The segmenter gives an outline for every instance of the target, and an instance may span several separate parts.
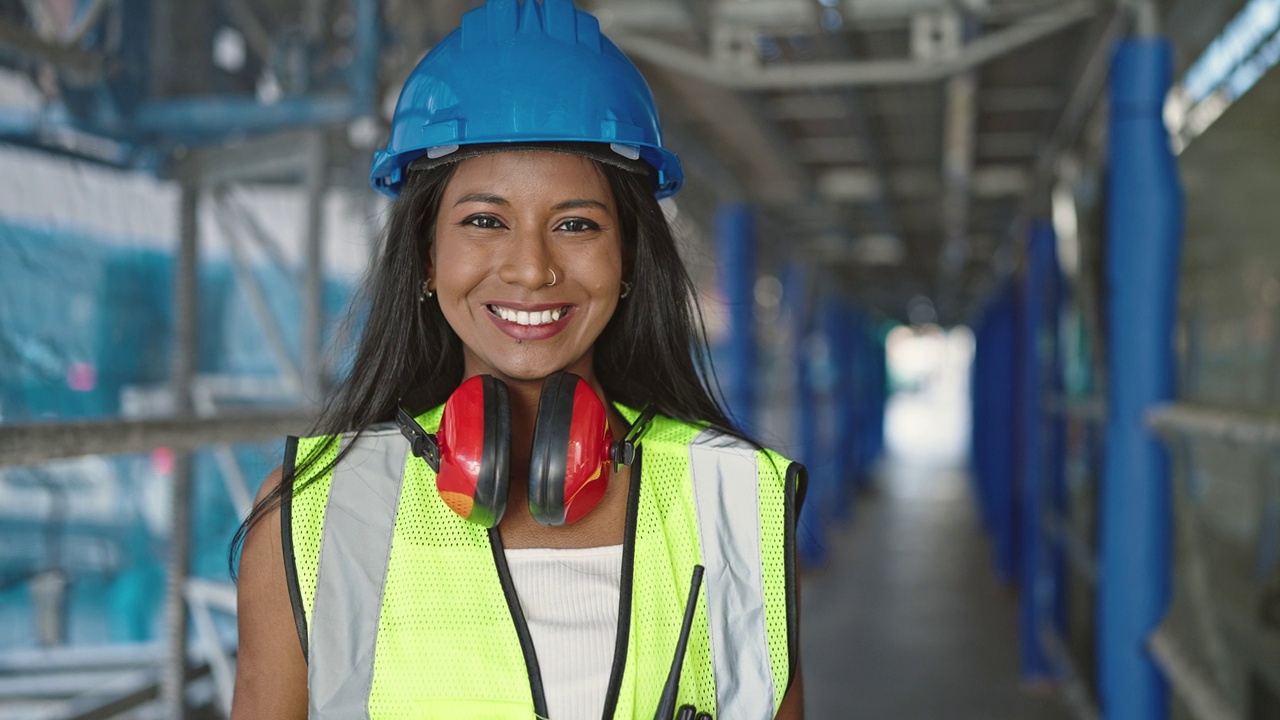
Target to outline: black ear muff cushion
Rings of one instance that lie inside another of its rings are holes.
[[[530,459],[529,481],[529,499],[530,511],[538,522],[545,525],[559,526],[565,524],[565,487],[566,465],[574,408],[574,399],[578,383],[581,379],[577,375],[561,371],[545,379],[540,397]]]
[[[479,474],[477,478],[472,519],[489,527],[494,526],[503,516],[507,499],[510,462],[511,417],[508,390],[505,384],[492,376],[483,376],[484,416],[483,420],[484,440]],[[477,517],[482,512],[489,514],[487,518]]]

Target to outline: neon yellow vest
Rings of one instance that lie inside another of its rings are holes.
[[[499,534],[461,519],[440,500],[431,468],[408,452],[408,444],[394,428],[367,430],[334,469],[329,467],[350,437],[290,439],[285,472],[300,468],[293,495],[282,507],[286,566],[298,629],[309,661],[310,718],[480,718],[528,720],[546,715],[536,658],[506,567]],[[629,492],[621,590],[620,627],[604,718],[652,718],[672,662],[694,565],[703,564],[707,570],[680,678],[679,701],[722,718],[772,718],[789,686],[796,660],[794,537],[797,489],[803,482],[803,467],[718,432],[658,416],[643,439]],[[417,419],[429,433],[439,427],[440,407]],[[636,414],[620,407],[630,423]]]

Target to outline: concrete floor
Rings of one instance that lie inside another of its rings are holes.
[[[907,720],[1070,720],[1071,714],[1054,689],[1021,687],[1017,676],[1016,596],[997,582],[989,558],[989,546],[979,526],[960,460],[916,457],[915,464],[898,456],[881,465],[876,491],[859,499],[851,525],[828,536],[829,565],[821,571],[805,573],[802,582],[802,656],[807,716],[812,719]]]

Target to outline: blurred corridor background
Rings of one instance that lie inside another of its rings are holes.
[[[809,718],[930,719],[1280,720],[1280,119],[1280,0],[579,0],[646,73],[690,182],[665,208],[698,285],[720,388],[738,423],[810,468],[810,489],[800,520],[805,691]],[[306,431],[317,401],[344,371],[361,322],[352,294],[378,245],[387,205],[367,187],[370,156],[384,141],[397,90],[414,63],[479,1],[455,0],[0,0],[0,720],[227,717],[237,642],[227,548],[263,477],[281,462],[284,435]]]

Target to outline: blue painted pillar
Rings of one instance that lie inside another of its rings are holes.
[[[1017,447],[1015,432],[1017,427],[1016,346],[1016,291],[1010,282],[995,297],[977,326],[972,396],[974,405],[973,452],[979,497],[992,541],[993,562],[1000,580],[1007,585],[1015,583],[1019,573],[1018,510],[1015,504],[1015,487],[1017,475]]]
[[[857,355],[856,334],[856,318],[845,301],[834,296],[826,299],[823,309],[823,329],[832,365],[831,408],[832,431],[827,453],[832,485],[830,516],[837,522],[846,522],[852,517],[854,497],[853,488],[857,475],[856,434],[857,399],[854,375],[861,361]]]
[[[1055,251],[1050,255],[1045,278],[1046,326],[1041,346],[1045,364],[1046,397],[1061,398],[1065,396],[1063,345],[1061,339],[1063,310],[1066,304],[1066,285],[1056,251],[1056,236]],[[1067,425],[1065,412],[1044,410],[1043,415],[1045,438],[1045,460],[1043,465],[1045,476],[1045,509],[1065,527],[1067,504],[1066,469],[1067,465],[1066,438]],[[1050,623],[1061,638],[1067,638],[1068,625],[1066,588],[1067,574],[1065,543],[1063,539],[1050,536],[1046,541],[1045,574],[1050,585],[1043,618]]]
[[[991,429],[987,420],[990,410],[987,400],[989,391],[986,386],[989,349],[988,344],[990,309],[973,319],[970,325],[975,339],[973,359],[970,369],[970,473],[972,487],[983,527],[990,535],[993,531],[993,524],[990,479],[989,437]]]
[[[1098,662],[1101,706],[1107,720],[1161,720],[1168,716],[1168,689],[1145,644],[1167,610],[1171,585],[1171,501],[1169,460],[1163,447],[1145,426],[1144,413],[1152,406],[1175,397],[1173,340],[1183,225],[1183,205],[1176,165],[1162,118],[1163,103],[1171,82],[1174,53],[1168,40],[1144,37],[1121,42],[1113,59],[1110,82],[1109,154],[1106,241],[1108,344],[1108,427],[1101,502]]]
[[[754,427],[755,412],[756,356],[754,297],[756,251],[753,213],[750,205],[745,203],[725,203],[718,208],[714,221],[718,282],[728,316],[728,331],[721,348],[722,367],[719,378],[731,418],[739,427],[749,431]]]
[[[1026,681],[1050,679],[1053,673],[1052,665],[1041,641],[1039,629],[1045,610],[1046,538],[1042,528],[1043,507],[1047,496],[1046,488],[1044,420],[1046,363],[1041,354],[1042,336],[1046,329],[1046,284],[1055,253],[1055,239],[1052,227],[1042,219],[1033,223],[1028,236],[1026,259],[1021,290],[1018,345],[1018,477],[1018,537],[1021,550],[1019,613],[1021,674]]]
[[[991,314],[986,338],[988,347],[986,401],[989,405],[987,419],[990,424],[987,435],[990,479],[990,494],[993,541],[997,572],[1002,581],[1010,585],[1016,581],[1020,564],[1019,545],[1015,531],[1018,526],[1019,511],[1016,504],[1017,450],[1015,431],[1017,424],[1017,389],[1012,381],[1016,376],[1016,293],[1011,283],[1001,294]]]
[[[884,423],[888,398],[888,374],[886,348],[887,328],[883,325],[870,332],[869,340],[873,384],[870,391],[868,415],[869,423],[868,427],[869,445],[866,463],[868,467],[882,453],[885,443]]]
[[[793,265],[786,271],[784,283],[784,300],[793,340],[794,402],[792,415],[794,424],[793,452],[796,459],[809,469],[809,488],[798,518],[797,547],[800,562],[807,567],[819,567],[827,561],[827,551],[822,511],[823,497],[821,468],[817,467],[820,461],[821,446],[813,388],[812,369],[809,356],[809,337],[812,330],[809,302],[809,288],[811,280],[801,266]]]
[[[883,353],[877,342],[873,324],[864,317],[859,323],[854,341],[859,365],[856,369],[856,414],[852,453],[855,462],[856,488],[869,486],[873,466],[879,451],[877,443],[883,421],[880,406],[884,388],[884,380],[882,376]]]

